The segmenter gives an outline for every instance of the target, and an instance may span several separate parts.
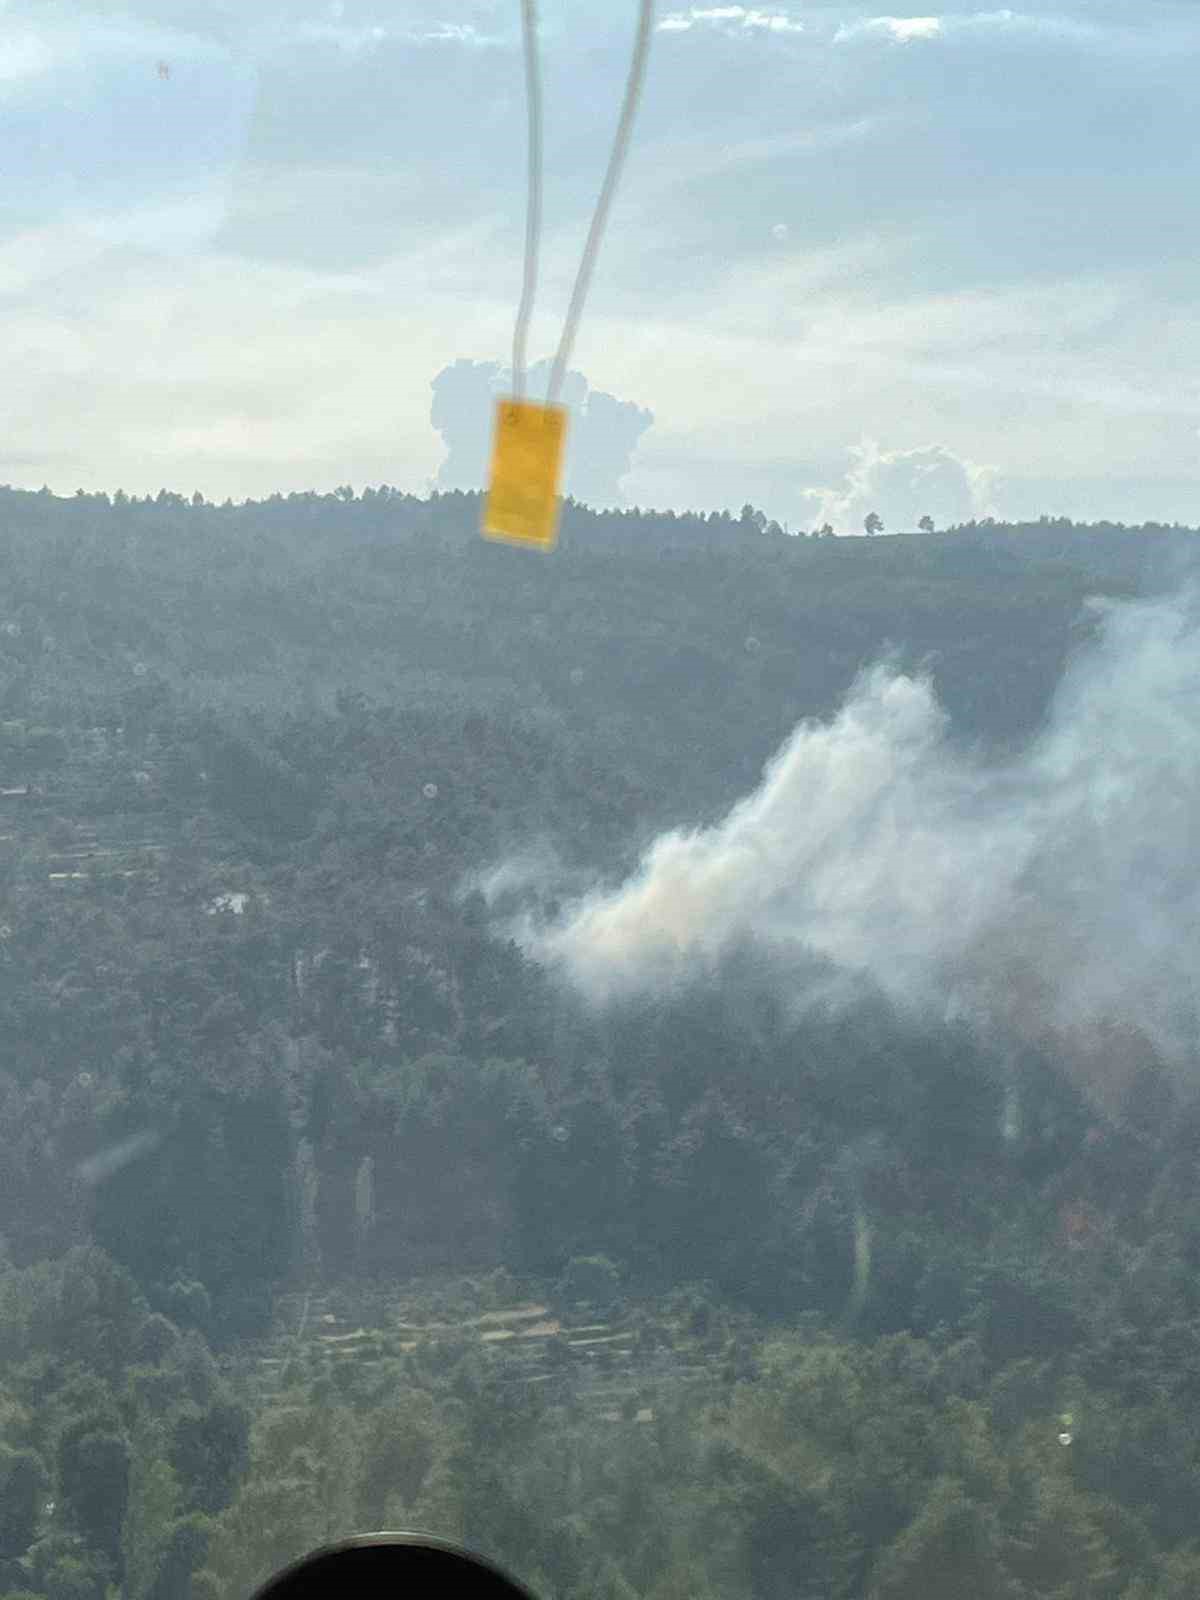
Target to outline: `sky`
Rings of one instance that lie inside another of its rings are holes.
[[[838,3],[679,6],[660,0],[645,99],[573,359],[579,412],[566,488],[580,498],[679,509],[761,508],[793,530],[826,521],[853,533],[872,509],[895,531],[983,515],[1200,522],[1200,305],[1194,86],[1200,59],[1200,7],[1190,0],[1041,0],[912,14]],[[304,488],[475,486],[489,406],[510,358],[524,237],[525,129],[518,0],[0,0],[0,352],[10,379],[0,394],[0,483],[246,498]],[[616,121],[636,18],[633,0],[541,0],[547,120],[543,273],[530,342],[531,362],[552,356]]]

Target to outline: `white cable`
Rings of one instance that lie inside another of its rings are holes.
[[[652,34],[654,0],[641,0],[638,27],[626,90],[608,167],[596,206],[570,300],[561,340],[552,369],[546,403],[555,404],[561,392],[597,259],[599,248],[628,148],[642,90]],[[522,397],[525,373],[525,346],[536,284],[541,207],[541,97],[537,58],[536,0],[523,0],[527,91],[529,100],[529,192],[524,290],[515,333],[513,383],[515,398]]]
[[[522,0],[526,90],[528,117],[528,188],[524,283],[514,334],[512,383],[514,397],[520,401],[524,396],[527,338],[537,286],[542,204],[542,94],[538,55],[538,30],[536,0]]]

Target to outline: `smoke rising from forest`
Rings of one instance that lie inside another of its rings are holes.
[[[1195,800],[1200,761],[1200,604],[1191,593],[1151,603],[1093,603],[1095,634],[1067,669],[1041,731],[1019,758],[1000,766],[955,748],[930,682],[881,664],[864,673],[832,722],[799,725],[770,763],[758,788],[709,829],[661,834],[626,884],[575,899],[551,925],[524,927],[525,946],[598,1003],[659,993],[714,973],[725,954],[748,939],[772,951],[796,1004],[813,1003],[814,957],[855,993],[862,982],[881,988],[894,1002],[940,1016],[966,1017],[993,1034],[1053,1047],[1099,1100],[1111,1099],[1140,1061],[1154,1057],[1181,1073],[1196,1059],[1200,1004],[1195,955],[1200,924],[1200,815]]]

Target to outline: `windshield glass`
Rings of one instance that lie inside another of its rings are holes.
[[[823,3],[656,7],[602,0],[0,0],[0,1149],[0,1600],[235,1600],[320,1542],[384,1528],[429,1531],[499,1561],[544,1600],[1183,1600],[1200,1592],[1197,838],[1200,624],[1192,587],[1200,504],[1194,109],[1200,18],[1184,0],[1038,0],[909,16]]]

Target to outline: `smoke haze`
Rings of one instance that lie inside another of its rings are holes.
[[[819,963],[847,995],[874,985],[898,1004],[1054,1048],[1097,1099],[1110,1100],[1148,1057],[1185,1074],[1195,1058],[1200,1015],[1195,956],[1200,925],[1196,785],[1200,744],[1200,610],[1190,594],[1152,603],[1093,603],[1097,632],[1066,673],[1041,733],[1019,759],[1000,767],[956,750],[929,681],[880,664],[866,672],[831,723],[800,725],[768,765],[761,785],[708,830],[660,835],[625,885],[577,898],[553,925],[525,924],[524,945],[598,1004],[661,992],[714,973],[724,956],[748,939],[772,953],[789,999],[799,1008],[830,996],[830,981],[811,977]]]

